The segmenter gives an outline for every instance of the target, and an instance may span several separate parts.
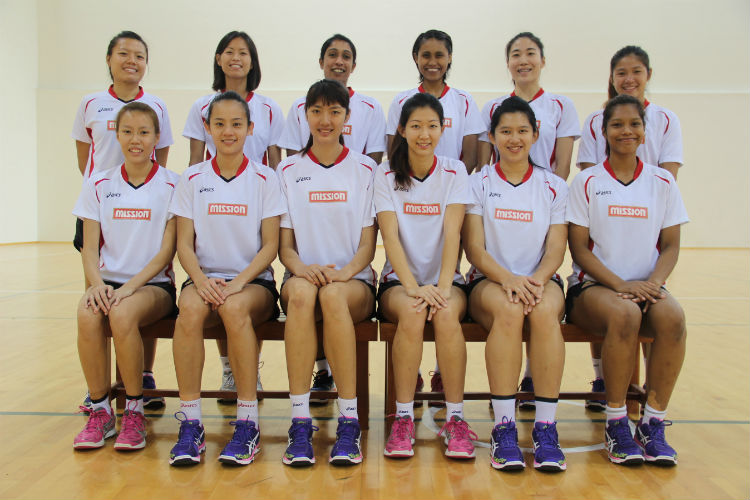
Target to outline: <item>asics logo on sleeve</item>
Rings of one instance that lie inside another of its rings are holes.
[[[311,177],[307,176],[300,176],[302,177],[297,177],[295,180],[296,183],[307,181],[311,181]]]
[[[105,198],[121,197],[120,196],[122,195],[119,193],[114,192],[110,192],[105,194]]]
[[[113,111],[113,108],[111,107],[102,107],[97,110],[98,113],[104,112],[108,112]]]
[[[496,197],[500,198],[502,195],[503,194],[499,193],[490,192],[488,196],[490,198]]]
[[[595,195],[599,196],[602,195],[611,195],[613,191],[609,190],[603,190],[601,191],[597,191],[596,190]]]
[[[214,190],[214,188],[212,187],[202,187],[199,189],[199,193],[209,192],[213,192]]]

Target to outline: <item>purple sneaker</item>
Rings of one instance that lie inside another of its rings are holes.
[[[232,439],[223,449],[218,459],[220,462],[231,465],[247,465],[253,462],[254,458],[260,450],[259,444],[260,434],[254,421],[249,420],[237,420],[229,423],[236,427]]]
[[[350,465],[362,463],[363,458],[360,446],[360,441],[361,433],[358,419],[354,418],[339,417],[338,421],[338,425],[336,433],[337,437],[329,458],[329,463],[336,465]]]
[[[502,423],[495,426],[491,435],[491,464],[493,468],[505,471],[521,470],[525,468],[525,464],[522,453],[518,445],[518,438],[517,429],[514,421],[508,420],[504,417]]]
[[[184,412],[176,412],[175,417],[181,422],[177,442],[172,449],[170,453],[169,464],[174,466],[199,464],[201,460],[201,453],[205,452],[205,433],[203,425],[197,420],[187,420]],[[184,418],[179,418],[180,414]]]
[[[424,380],[420,372],[418,371],[417,383],[416,384],[415,392],[422,392],[424,389]],[[415,400],[414,403],[414,408],[419,408],[423,406],[424,401],[422,400]]]
[[[282,458],[282,463],[295,467],[301,467],[313,465],[315,460],[312,444],[312,439],[313,431],[319,430],[317,426],[313,426],[311,418],[294,418],[288,432],[288,446]]]
[[[675,466],[677,463],[677,454],[673,448],[666,443],[664,432],[664,427],[672,425],[672,421],[651,418],[649,423],[644,423],[642,418],[637,426],[635,438],[636,442],[643,451],[644,460],[648,463],[663,466]]]
[[[534,449],[534,468],[544,471],[551,472],[557,472],[567,470],[565,457],[560,447],[555,423],[536,422],[532,433],[532,437]]]
[[[639,447],[634,440],[630,430],[628,418],[627,416],[617,419],[608,420],[605,429],[605,436],[609,459],[615,464],[626,465],[639,465],[644,462],[644,458]]]
[[[533,381],[531,377],[523,377],[519,387],[519,391],[522,392],[534,393],[534,388]],[[524,400],[517,401],[518,410],[527,411],[536,410],[535,401],[532,397],[532,399]]]
[[[165,402],[164,398],[159,396],[151,397],[143,396],[143,402],[144,408],[151,409],[153,410],[162,408],[165,406]],[[156,389],[156,385],[153,373],[149,372],[144,372],[142,380],[143,389]]]
[[[605,411],[606,407],[606,400],[585,400],[585,408],[590,411],[595,412],[601,412]],[[605,392],[605,385],[604,380],[600,378],[596,378],[595,380],[591,382],[592,388],[592,392]]]
[[[78,450],[99,448],[103,447],[106,439],[116,435],[115,427],[116,419],[114,412],[108,413],[106,409],[102,408],[95,411],[81,405],[80,411],[84,413],[88,414],[88,420],[84,428],[74,439],[74,443],[73,447]]]

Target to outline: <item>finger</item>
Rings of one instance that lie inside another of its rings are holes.
[[[433,307],[429,307],[428,310],[427,321],[430,321],[433,317],[436,311],[437,310]]]

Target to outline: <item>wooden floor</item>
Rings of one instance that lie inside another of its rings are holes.
[[[561,403],[558,412],[560,438],[567,455],[568,471],[554,476],[528,469],[518,474],[504,474],[490,468],[487,450],[493,418],[485,401],[468,402],[465,415],[481,441],[476,461],[460,463],[446,459],[436,434],[445,412],[418,411],[416,457],[402,462],[383,458],[383,346],[375,343],[370,347],[371,430],[363,435],[364,464],[349,468],[333,468],[325,461],[335,435],[335,409],[333,405],[314,410],[315,424],[321,428],[314,440],[318,464],[308,469],[292,469],[281,464],[289,421],[288,401],[268,401],[261,404],[262,452],[254,464],[243,468],[224,468],[215,459],[231,434],[229,423],[235,410],[205,399],[203,407],[207,436],[206,461],[195,468],[170,468],[166,460],[177,435],[176,400],[168,400],[165,410],[149,414],[148,448],[130,454],[113,452],[111,439],[103,450],[74,453],[71,440],[84,424],[84,417],[75,413],[86,390],[75,347],[76,329],[74,311],[82,289],[80,258],[69,244],[0,245],[0,498],[222,498],[367,499],[540,498],[747,499],[750,495],[750,315],[749,252],[745,250],[684,250],[669,286],[687,312],[689,353],[667,416],[674,422],[667,435],[679,454],[680,465],[669,470],[652,467],[624,468],[610,464],[603,449],[603,415],[587,413],[579,402]],[[592,376],[587,346],[568,346],[563,387],[569,390],[586,388]],[[266,389],[287,389],[283,346],[277,341],[264,346],[262,377]],[[169,341],[160,341],[155,372],[159,386],[176,386]],[[487,388],[482,345],[469,345],[468,387]],[[208,344],[204,387],[219,387],[220,370],[215,348]],[[519,422],[521,446],[529,449],[533,413],[520,413]],[[421,371],[426,375],[434,363],[434,349],[427,345]],[[375,268],[382,266],[383,252],[379,249]],[[565,261],[562,274],[568,274],[571,265]],[[527,465],[533,463],[527,450]]]

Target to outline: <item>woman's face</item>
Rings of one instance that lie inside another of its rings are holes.
[[[445,43],[439,40],[430,38],[424,41],[417,52],[413,57],[419,71],[425,82],[435,83],[442,82],[452,60],[452,55],[449,53]]]
[[[527,115],[521,112],[503,113],[490,138],[498,151],[501,164],[516,163],[528,160],[530,148],[536,141],[539,133],[534,131]]]
[[[240,37],[235,37],[227,46],[222,53],[216,55],[216,61],[224,73],[226,78],[246,78],[253,66],[249,48],[244,39]]]
[[[353,52],[350,45],[346,42],[342,40],[334,40],[324,53],[324,58],[319,60],[320,66],[324,74],[324,78],[337,81],[347,87],[348,78],[355,68]]]
[[[628,155],[629,154],[635,155],[637,148],[644,142],[645,136],[645,125],[638,112],[638,108],[631,104],[616,106],[613,110],[611,117],[605,125],[603,132],[609,146],[610,154]]]
[[[513,81],[517,84],[523,84],[538,83],[541,75],[541,70],[545,65],[545,61],[538,46],[530,39],[526,37],[521,37],[512,44],[508,56],[507,66]]]
[[[323,145],[338,144],[344,125],[348,119],[349,115],[346,109],[340,103],[327,103],[320,100],[306,110],[306,115],[310,132],[313,138],[314,144]]]
[[[413,110],[404,127],[399,126],[398,131],[406,140],[410,153],[419,156],[427,156],[432,157],[441,137],[443,128],[440,123],[440,119],[438,113],[430,107],[421,107]]]
[[[132,84],[139,84],[145,73],[147,65],[147,53],[145,45],[140,41],[130,38],[121,38],[116,41],[111,54],[106,57],[106,61],[109,68],[113,81],[117,83]]]
[[[618,95],[623,94],[630,95],[644,101],[646,86],[652,74],[639,58],[631,54],[620,59],[616,64],[611,75],[610,80]]]
[[[247,105],[234,100],[222,100],[213,105],[208,123],[205,124],[206,129],[213,139],[218,153],[229,156],[235,154],[242,153],[246,137],[252,132],[252,127],[247,118],[246,110],[242,107]]]
[[[148,162],[159,139],[159,135],[155,131],[155,127],[151,116],[147,113],[136,111],[127,111],[121,116],[116,135],[127,163],[141,163]]]

